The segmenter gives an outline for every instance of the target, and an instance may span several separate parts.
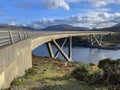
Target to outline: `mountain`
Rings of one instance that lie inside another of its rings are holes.
[[[114,26],[115,27],[119,27],[120,25],[120,23],[119,23]]]
[[[116,32],[120,32],[120,24],[118,24],[112,27],[103,28],[97,29],[93,29],[91,30],[98,31],[109,31]]]
[[[49,26],[41,30],[43,30],[46,31],[44,30],[49,31],[65,31],[78,30],[89,30],[89,28],[81,27],[75,27],[71,25],[63,24],[58,24],[60,25],[55,25]]]
[[[71,25],[64,24],[56,25],[49,26],[43,29],[35,29],[31,27],[27,26],[16,26],[4,24],[0,24],[0,29],[4,29],[7,30],[5,29],[10,30],[19,30],[17,31],[22,30],[36,31],[44,30],[45,31],[79,31],[86,30],[90,30],[89,28],[81,27],[75,27]],[[90,29],[92,30],[99,31],[109,31],[120,32],[120,23],[118,24],[117,24],[114,26],[113,27],[101,28],[100,29],[96,28]]]
[[[12,29],[17,30],[19,31],[20,30],[27,30],[34,31],[35,29],[31,27],[23,26],[17,26],[5,24],[0,24],[0,29],[1,29],[14,30]]]

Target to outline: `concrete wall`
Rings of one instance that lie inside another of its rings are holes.
[[[10,84],[14,78],[21,76],[25,74],[25,70],[27,70],[27,69],[32,67],[32,63],[31,50],[31,39],[26,39],[28,40],[24,40],[20,42],[16,43],[12,45],[10,45],[0,49],[0,89],[2,88],[6,88],[10,86]]]

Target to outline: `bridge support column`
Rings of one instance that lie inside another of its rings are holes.
[[[93,45],[93,40],[92,35],[88,36],[90,37],[90,41],[92,47]]]
[[[69,44],[68,55],[71,61],[72,59],[72,37],[70,36],[69,40]]]
[[[61,47],[61,50],[63,48],[67,40],[67,39],[66,37]],[[55,55],[55,58],[57,58],[59,54],[59,50],[58,49]]]
[[[53,38],[53,42],[56,47],[60,52],[67,61],[71,61],[71,60],[65,53],[55,40]]]
[[[99,46],[103,45],[102,44],[102,35],[98,35],[97,37],[94,35],[90,35],[90,39],[91,45],[94,45],[95,43]]]
[[[47,44],[46,42],[47,47],[50,57],[54,58],[54,55],[51,44],[49,41]]]
[[[102,45],[102,41],[103,39],[101,34],[100,37],[100,42],[99,40],[100,46]]]

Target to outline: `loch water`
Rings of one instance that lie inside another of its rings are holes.
[[[72,59],[73,61],[77,61],[87,63],[93,63],[97,64],[99,61],[100,60],[107,58],[116,59],[120,59],[120,50],[106,50],[94,48],[90,48],[80,47],[73,47],[72,52],[73,56],[72,54]],[[49,55],[46,45],[44,45],[46,44],[42,45],[34,50],[33,53],[40,56],[49,56]],[[64,47],[63,49],[66,54],[68,54],[68,47]],[[54,47],[56,46],[52,46],[54,53],[58,50]],[[58,58],[63,59],[64,61],[64,59],[61,54],[59,54]]]

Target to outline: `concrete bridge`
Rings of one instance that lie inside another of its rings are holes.
[[[46,43],[47,45],[50,56],[51,57],[55,58],[58,56],[59,52],[63,55],[67,62],[72,61],[72,37],[78,36],[82,36],[87,35],[90,37],[91,44],[92,46],[95,42],[100,46],[101,46],[102,40],[102,35],[115,34],[112,32],[94,31],[71,31],[59,32],[61,31],[55,32],[39,32],[21,31],[9,31],[1,30],[0,33],[0,89],[9,87],[11,82],[16,78],[21,76],[25,74],[25,71],[32,67],[32,53],[31,53],[33,50],[41,45]],[[62,45],[62,46],[59,45],[56,40],[61,38],[67,38],[70,40],[69,49],[69,54],[67,55],[62,49],[66,41],[66,39],[65,40]],[[51,41],[55,45],[58,50],[55,55],[54,53],[53,53],[51,45]]]

